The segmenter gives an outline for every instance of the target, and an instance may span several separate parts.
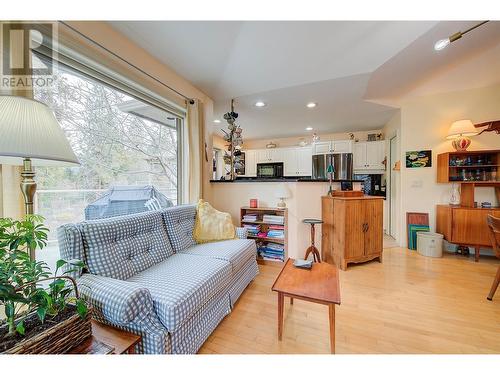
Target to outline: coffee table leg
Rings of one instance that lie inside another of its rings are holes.
[[[283,319],[284,301],[284,297],[283,293],[278,292],[278,340],[280,341],[282,340],[283,324]]]
[[[331,353],[334,354],[335,352],[335,304],[329,304],[329,315],[330,335],[330,339]]]

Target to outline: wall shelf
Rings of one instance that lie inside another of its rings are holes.
[[[500,150],[484,150],[482,151],[451,152],[439,154],[437,160],[437,182],[442,183],[472,183],[476,184],[493,183],[497,183],[499,178],[500,156]]]

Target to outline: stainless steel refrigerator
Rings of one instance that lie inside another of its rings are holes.
[[[312,179],[328,179],[329,177],[327,171],[329,165],[334,165],[334,174],[333,178],[336,180],[351,180],[353,177],[353,153],[341,153],[339,154],[330,154],[312,155]]]

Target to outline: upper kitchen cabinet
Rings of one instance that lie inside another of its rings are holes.
[[[283,149],[275,148],[271,148],[273,149],[268,149],[256,150],[256,159],[257,163],[263,163],[280,162],[284,162],[284,160]]]
[[[284,166],[284,176],[312,176],[312,147],[298,147],[296,148],[287,148],[283,150]]]
[[[358,142],[353,145],[353,170],[385,170],[385,166],[384,162],[385,158],[385,141],[374,141],[370,142]]]
[[[352,141],[348,140],[342,140],[340,141],[333,141],[317,142],[313,144],[312,154],[316,155],[320,154],[339,153],[352,153]]]
[[[244,176],[249,177],[255,177],[256,175],[257,170],[256,165],[257,164],[256,157],[257,151],[255,150],[246,150],[245,153],[245,172]]]

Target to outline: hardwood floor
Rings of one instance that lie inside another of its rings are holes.
[[[473,258],[464,258],[450,254],[438,259],[419,256],[415,251],[399,248],[384,249],[384,260],[382,264],[375,261],[363,264],[350,266],[346,272],[340,271],[342,304],[336,308],[336,350],[337,354],[350,353],[500,353],[500,295],[491,302],[486,298],[498,265],[497,259],[482,257],[479,263],[474,263]],[[260,354],[269,353],[329,353],[328,307],[297,300],[291,306],[286,298],[283,341],[277,341],[277,294],[270,289],[281,268],[267,265],[260,265],[260,274],[244,292],[231,314],[225,318],[201,348],[199,353],[214,353],[225,354],[248,353]]]

